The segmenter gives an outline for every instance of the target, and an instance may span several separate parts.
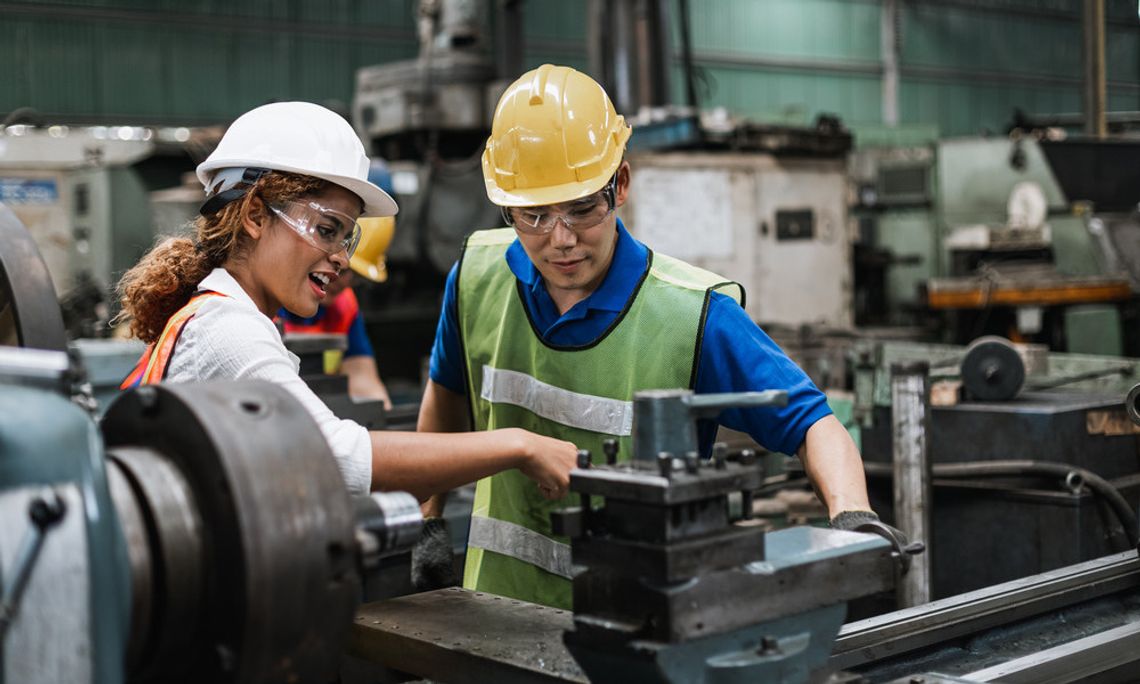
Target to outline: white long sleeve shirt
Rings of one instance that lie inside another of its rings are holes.
[[[258,310],[253,301],[236,280],[223,268],[215,268],[199,285],[199,289],[211,290],[228,296],[208,298],[185,326],[172,354],[166,380],[172,382],[255,379],[273,382],[284,387],[299,400],[316,421],[329,445],[349,491],[354,494],[368,493],[371,485],[371,444],[367,429],[353,421],[338,419],[299,377],[299,358],[285,348],[279,332],[271,320]]]

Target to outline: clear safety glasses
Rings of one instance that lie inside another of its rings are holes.
[[[269,205],[270,210],[309,244],[331,255],[344,251],[351,257],[360,241],[361,229],[355,218],[337,210],[325,207],[316,202],[300,200]]]
[[[550,233],[560,220],[571,231],[583,231],[594,227],[606,220],[615,209],[616,173],[607,185],[596,193],[580,199],[556,205],[533,207],[504,207],[502,211],[504,219],[508,224],[523,233],[531,235],[542,235]]]

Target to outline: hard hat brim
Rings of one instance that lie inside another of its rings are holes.
[[[516,192],[505,191],[492,180],[485,180],[488,198],[495,205],[506,207],[520,207],[552,205],[571,201],[588,196],[602,189],[613,174],[603,178],[548,187],[522,189]]]
[[[369,181],[348,176],[326,173],[316,173],[310,170],[279,164],[268,166],[261,160],[225,159],[209,159],[197,167],[196,173],[203,186],[208,187],[213,173],[217,169],[238,167],[251,168],[268,168],[272,170],[319,178],[335,184],[351,192],[360,198],[364,204],[361,217],[374,217],[395,216],[398,211],[398,206],[393,198],[382,189]]]

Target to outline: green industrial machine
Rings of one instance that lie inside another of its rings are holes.
[[[1008,138],[958,138],[910,148],[865,148],[853,154],[850,173],[858,191],[857,217],[861,240],[856,252],[857,318],[861,324],[914,325],[928,321],[933,310],[946,324],[945,342],[964,343],[982,334],[995,333],[1048,344],[1053,349],[1096,354],[1138,353],[1129,326],[1140,287],[1140,263],[1136,246],[1140,236],[1140,225],[1131,217],[1135,191],[1124,187],[1107,195],[1080,181],[1080,168],[1111,163],[1130,143],[1115,143],[1116,147],[1089,149],[1084,141],[1045,141],[1016,132]]]
[[[364,579],[373,575],[384,556],[405,551],[419,538],[422,518],[415,497],[398,491],[350,498],[325,439],[303,406],[282,387],[261,381],[145,386],[118,396],[97,426],[89,392],[81,390],[82,369],[65,350],[66,338],[50,275],[32,240],[12,212],[0,207],[0,682],[25,684],[155,682],[328,682],[336,676]]]

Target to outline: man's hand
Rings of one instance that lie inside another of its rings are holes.
[[[905,534],[901,530],[882,522],[874,512],[863,510],[848,510],[840,513],[830,520],[830,524],[833,529],[837,529],[867,533],[879,535],[891,543],[895,557],[898,559],[902,572],[906,573],[910,565],[910,557],[924,551],[926,546],[920,541],[910,542]]]
[[[871,522],[880,522],[879,516],[872,511],[866,510],[844,510],[830,520],[830,526],[834,529],[853,531],[861,525]]]
[[[577,465],[577,448],[573,443],[540,435],[523,430],[518,430],[522,446],[523,459],[518,468],[523,474],[534,481],[545,498],[557,501],[566,495],[569,485],[569,474]]]

